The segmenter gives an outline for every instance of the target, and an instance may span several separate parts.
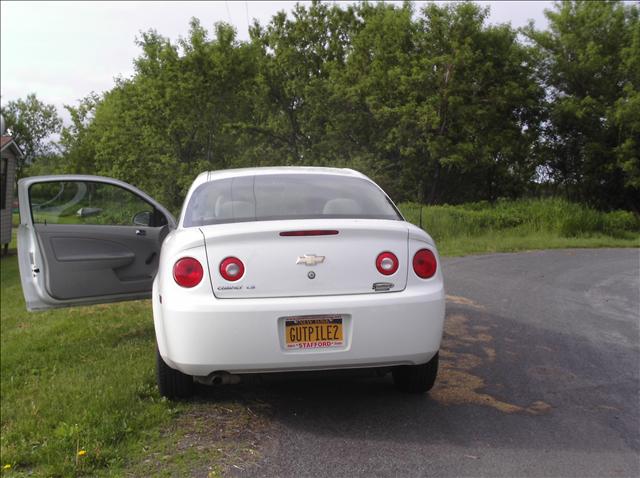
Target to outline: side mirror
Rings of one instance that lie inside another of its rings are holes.
[[[135,214],[132,221],[134,225],[139,226],[143,226],[147,227],[151,225],[152,215],[153,214],[149,211],[143,211]]]

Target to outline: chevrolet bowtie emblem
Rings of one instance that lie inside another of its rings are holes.
[[[296,264],[303,264],[309,266],[313,266],[320,263],[323,263],[325,259],[325,256],[318,256],[311,254],[306,254],[302,256],[299,256],[297,259]]]

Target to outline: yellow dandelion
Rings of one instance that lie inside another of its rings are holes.
[[[11,464],[6,464],[3,466],[3,470],[7,470],[11,469],[12,465],[11,467]]]
[[[88,453],[84,450],[79,450],[77,454],[79,456],[84,456]]]

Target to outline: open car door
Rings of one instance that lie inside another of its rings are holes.
[[[17,237],[18,255],[22,286],[27,308],[33,310],[131,300],[150,297],[153,280],[157,271],[161,245],[169,230],[176,227],[176,221],[168,211],[145,193],[122,181],[104,177],[80,175],[60,175],[23,178],[18,184],[20,211],[20,224]]]

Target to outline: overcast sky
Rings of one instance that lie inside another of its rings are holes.
[[[285,1],[149,2],[19,2],[3,0],[0,4],[1,34],[0,49],[0,91],[2,104],[35,92],[42,101],[55,104],[62,115],[64,104],[72,104],[92,91],[100,93],[113,87],[115,76],[129,77],[133,72],[133,59],[140,54],[134,40],[139,33],[152,28],[173,40],[187,35],[189,18],[197,17],[208,30],[215,22],[224,21],[235,25],[240,40],[248,40],[248,25],[254,17],[264,24],[279,10],[290,10],[296,3]],[[544,28],[547,23],[542,10],[552,7],[552,2],[520,1],[478,2],[491,8],[490,23],[510,22],[514,27],[524,26],[531,18],[538,28]],[[427,2],[414,2],[419,6]]]

